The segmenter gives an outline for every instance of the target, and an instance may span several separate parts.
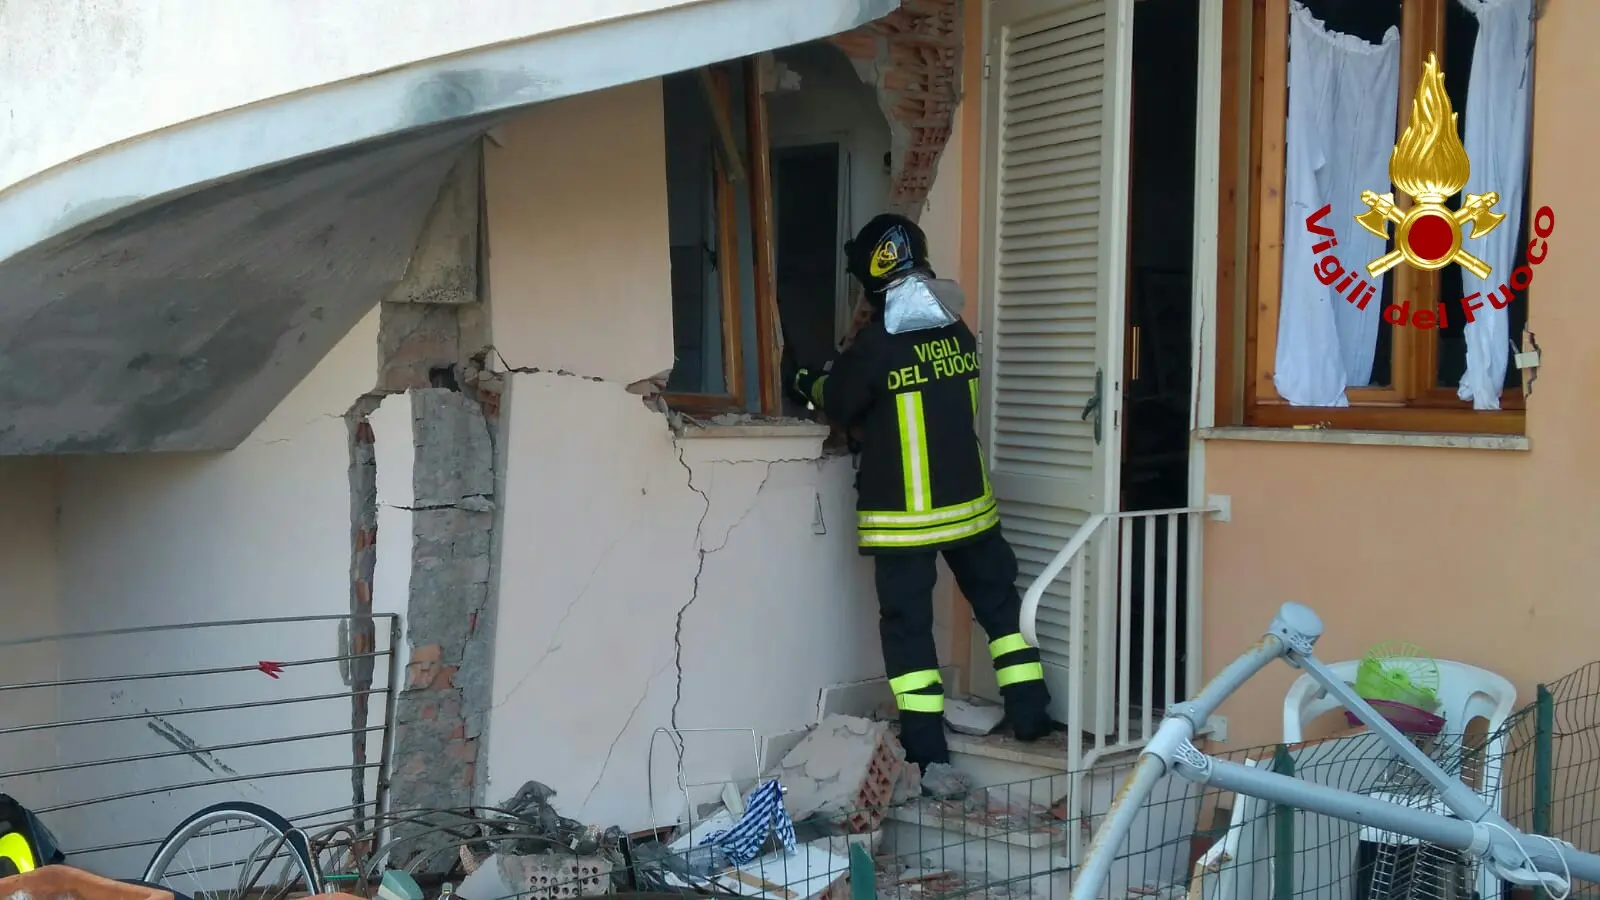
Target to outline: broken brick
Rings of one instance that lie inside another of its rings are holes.
[[[903,751],[886,724],[850,716],[836,715],[827,717],[783,758],[776,775],[788,790],[784,802],[796,819],[818,813],[843,825],[848,831],[859,833],[873,831],[880,826],[905,766]]]

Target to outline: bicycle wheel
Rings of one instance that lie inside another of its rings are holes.
[[[142,880],[200,900],[226,900],[231,897],[264,900],[301,892],[320,894],[321,878],[304,832],[271,809],[250,802],[223,802],[204,808],[185,819],[162,841],[146,870]]]

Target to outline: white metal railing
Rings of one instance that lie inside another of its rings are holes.
[[[1088,741],[1068,740],[1068,769],[1074,774],[1073,797],[1083,803],[1082,775],[1106,754],[1141,748],[1161,721],[1157,711],[1181,700],[1200,685],[1201,586],[1200,555],[1203,516],[1220,510],[1208,506],[1093,514],[1042,570],[1024,595],[1019,629],[1031,646],[1039,646],[1037,615],[1046,590],[1066,571],[1070,635],[1067,715],[1069,731],[1092,734]],[[1085,596],[1089,575],[1096,579],[1092,596]],[[1180,649],[1185,673],[1180,684],[1177,672]],[[1180,608],[1184,625],[1181,646],[1179,639]],[[1093,574],[1090,561],[1100,561]]]

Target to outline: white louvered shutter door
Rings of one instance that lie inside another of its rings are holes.
[[[1121,351],[1124,284],[1132,0],[997,0],[991,5],[985,111],[983,261],[984,438],[1006,534],[1019,556],[1023,590],[1090,515],[1117,509]],[[1069,661],[1084,644],[1070,633],[1068,580],[1063,573],[1041,602],[1037,626],[1056,719],[1067,721]],[[1114,591],[1112,541],[1096,540],[1087,562],[1086,626],[1092,634],[1097,593]],[[1084,719],[1072,726],[1086,730],[1108,727],[1109,709],[1094,710],[1097,684],[1083,685]],[[1099,373],[1099,442],[1093,416],[1083,416],[1095,393]],[[1084,659],[1093,674],[1113,661]]]

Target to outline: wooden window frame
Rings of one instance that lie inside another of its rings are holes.
[[[757,372],[757,410],[765,416],[781,413],[780,375],[781,339],[777,316],[768,117],[757,58],[746,59],[701,70],[714,119],[731,154],[735,149],[732,131],[732,78],[743,79],[746,103],[745,157],[731,168],[723,154],[715,158],[713,183],[717,231],[718,275],[724,390],[720,393],[664,392],[662,396],[670,408],[684,412],[706,415],[749,412],[744,360],[743,299],[740,283],[741,255],[737,202],[738,181],[748,179],[755,301]]]
[[[1347,389],[1349,408],[1290,406],[1277,393],[1272,381],[1278,330],[1282,272],[1289,4],[1284,0],[1227,0],[1224,16],[1228,44],[1243,40],[1241,17],[1250,4],[1250,76],[1248,106],[1225,86],[1241,76],[1238,51],[1224,54],[1223,176],[1219,231],[1219,301],[1227,306],[1240,293],[1238,262],[1244,262],[1244,302],[1227,310],[1219,323],[1223,354],[1219,359],[1218,422],[1237,421],[1260,427],[1312,427],[1380,431],[1525,434],[1525,401],[1520,389],[1503,390],[1500,411],[1477,411],[1456,396],[1455,388],[1436,387],[1439,331],[1408,326],[1393,327],[1391,386]],[[1436,52],[1444,66],[1444,20],[1446,0],[1402,0],[1400,93],[1396,113],[1399,130],[1408,124],[1410,103],[1428,52]],[[1439,275],[1402,265],[1392,270],[1395,303],[1409,300],[1414,308],[1434,308],[1439,292]],[[1244,312],[1242,386],[1235,387],[1229,374],[1238,310]],[[1243,134],[1239,117],[1248,114],[1248,188],[1240,197],[1237,141]],[[1239,201],[1247,204],[1247,229],[1244,259],[1236,259]],[[1242,387],[1243,405],[1237,412],[1224,392],[1236,392]]]

